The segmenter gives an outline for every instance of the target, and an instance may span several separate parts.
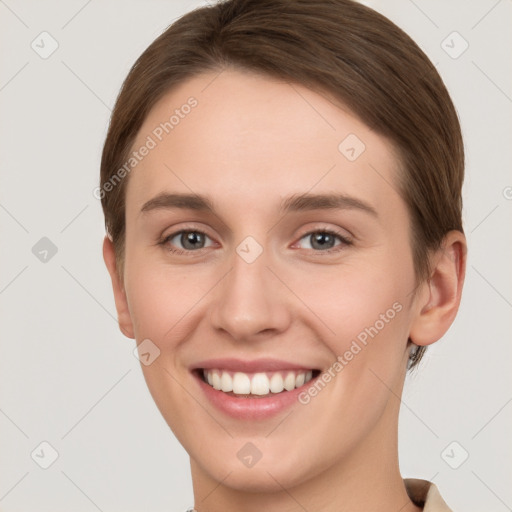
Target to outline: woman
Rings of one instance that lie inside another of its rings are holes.
[[[105,215],[104,259],[111,276],[120,327],[125,336],[136,339],[146,382],[160,412],[190,456],[195,508],[200,512],[239,510],[392,511],[450,511],[433,483],[402,478],[399,472],[397,438],[399,405],[406,371],[418,363],[426,347],[441,338],[454,320],[460,301],[466,266],[466,245],[461,218],[464,161],[463,144],[456,112],[439,74],[416,44],[387,18],[351,0],[228,0],[184,15],[151,44],[131,70],[118,97],[103,150],[100,195]]]

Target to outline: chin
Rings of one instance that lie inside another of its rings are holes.
[[[290,488],[303,482],[306,476],[291,472],[285,467],[278,467],[272,464],[263,465],[262,461],[252,468],[241,468],[237,466],[223,468],[221,475],[219,469],[215,462],[211,465],[214,472],[211,476],[217,481],[223,481],[224,485],[241,492],[254,493],[270,493],[280,491],[284,488]],[[227,473],[230,476],[226,477]]]
[[[267,454],[263,453],[260,459],[250,467],[246,467],[236,454],[240,451],[239,445],[244,446],[246,441],[239,442],[235,441],[237,448],[228,455],[211,452],[206,458],[204,452],[200,457],[195,459],[197,465],[215,481],[241,492],[258,493],[270,493],[294,487],[303,483],[314,476],[316,472],[322,469],[316,465],[309,465],[297,462],[298,453],[294,451],[292,447],[285,450],[269,451],[270,447],[266,448]],[[299,459],[308,459],[307,453]],[[220,464],[220,460],[224,461]]]

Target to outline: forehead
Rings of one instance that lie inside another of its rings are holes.
[[[182,83],[159,100],[151,110],[137,136],[131,151],[138,151],[146,145],[145,155],[137,160],[130,174],[127,191],[127,207],[140,208],[149,199],[164,191],[175,191],[207,195],[243,205],[250,201],[251,207],[263,210],[279,206],[280,199],[291,194],[336,192],[354,195],[372,203],[376,209],[383,208],[391,201],[400,201],[396,186],[397,161],[390,141],[371,130],[342,105],[334,103],[325,96],[299,85],[244,71],[227,69],[221,72],[210,72],[192,78]]]

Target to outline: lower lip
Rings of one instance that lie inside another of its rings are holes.
[[[197,372],[193,372],[194,376],[198,382],[201,389],[212,404],[224,413],[234,418],[244,420],[260,420],[272,417],[292,406],[294,403],[298,403],[298,395],[313,384],[316,378],[312,379],[303,385],[291,391],[285,391],[266,397],[243,398],[230,395],[224,392],[215,389],[201,379]]]

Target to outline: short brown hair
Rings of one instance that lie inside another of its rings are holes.
[[[397,185],[410,213],[412,226],[411,241],[417,284],[430,277],[429,252],[438,248],[449,230],[463,231],[461,190],[464,174],[464,149],[457,113],[442,79],[428,58],[407,34],[381,14],[352,0],[227,0],[191,11],[176,21],[146,49],[133,66],[123,84],[112,114],[101,160],[101,190],[123,165],[141,125],[155,103],[175,86],[206,71],[218,71],[227,67],[249,70],[303,85],[315,91],[328,91],[374,131],[387,137],[398,151],[400,168],[397,174]],[[101,196],[107,233],[113,241],[120,269],[124,258],[125,208],[126,178]],[[426,347],[418,347],[408,367],[416,366]]]

